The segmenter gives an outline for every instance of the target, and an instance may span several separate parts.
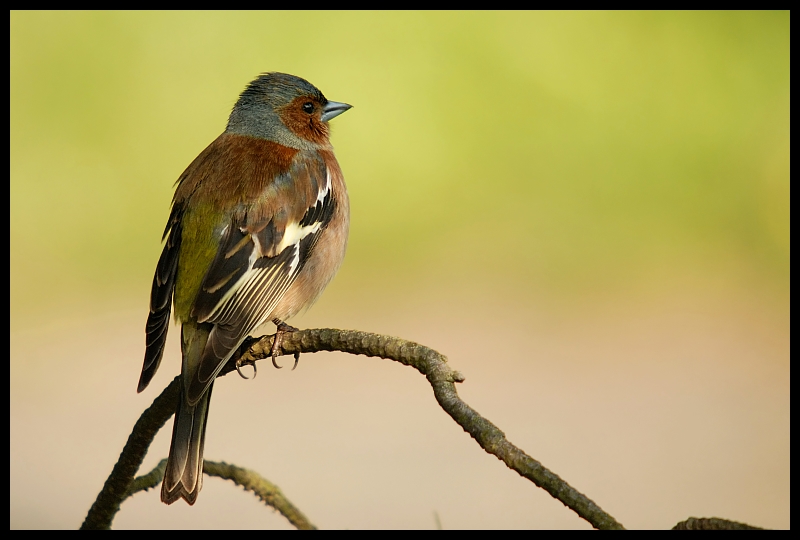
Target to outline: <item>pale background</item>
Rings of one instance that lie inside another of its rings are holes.
[[[10,528],[71,528],[78,527],[115,461],[138,415],[179,370],[179,349],[173,328],[161,370],[143,395],[135,392],[142,361],[149,290],[175,179],[197,154],[221,132],[239,92],[261,71],[284,71],[307,78],[330,98],[355,105],[333,123],[333,141],[352,196],[352,228],[346,263],[319,303],[292,325],[359,329],[409,338],[440,350],[466,377],[459,394],[518,444],[630,528],[667,528],[690,516],[717,516],[780,529],[790,527],[789,312],[789,13],[39,13],[11,12],[10,22]],[[444,528],[583,528],[586,522],[483,451],[438,407],[422,375],[389,361],[325,353],[303,356],[296,372],[263,366],[255,382],[228,375],[215,386],[205,456],[255,469],[274,482],[321,528],[433,528],[437,512]],[[208,478],[196,505],[162,505],[155,490],[124,502],[115,528],[284,528],[288,522],[228,482]],[[171,421],[156,439],[143,466],[146,471],[167,454]]]

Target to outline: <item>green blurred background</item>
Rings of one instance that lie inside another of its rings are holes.
[[[708,408],[687,401],[685,417],[662,417],[676,436],[712,437],[701,428],[713,425],[718,438],[697,470],[716,469],[701,500],[726,500],[732,490],[743,492],[736,502],[707,510],[766,526],[788,528],[789,220],[789,12],[466,13],[364,12],[10,12],[10,136],[11,528],[78,526],[136,416],[154,395],[135,396],[149,289],[175,180],[196,155],[221,132],[239,92],[261,71],[283,71],[305,77],[332,99],[355,106],[333,122],[333,142],[351,193],[352,223],[347,258],[337,279],[300,325],[351,327],[407,337],[440,348],[475,386],[486,368],[485,412],[502,427],[533,422],[528,412],[503,421],[491,416],[493,398],[513,409],[542,383],[538,375],[553,360],[536,355],[539,342],[566,367],[547,387],[585,378],[586,388],[604,388],[593,370],[626,389],[663,396],[663,411],[677,410],[681,397],[705,399],[709,383],[725,396]],[[558,504],[550,509],[558,518],[529,514],[540,498],[506,515],[488,510],[483,499],[457,501],[449,517],[435,499],[415,518],[403,515],[387,493],[370,521],[359,518],[363,500],[326,518],[331,501],[308,502],[325,527],[432,527],[435,509],[446,528],[583,526]],[[639,497],[614,502],[614,476],[591,477],[558,471],[628,526],[665,528],[690,515],[706,515],[699,503],[668,513],[631,507]],[[649,508],[687,500],[669,467],[655,458],[650,467],[664,477],[635,476],[629,490],[655,489]],[[162,508],[152,492],[137,521],[117,524],[142,527],[201,524],[189,508]],[[53,457],[40,447],[49,432],[67,460],[46,474],[54,493],[82,493],[67,503],[59,496],[43,511],[36,470]],[[82,429],[71,423],[98,408],[104,392],[124,396],[132,416],[95,419]],[[487,468],[486,486],[496,485],[498,475],[525,493],[537,490],[480,455]],[[553,447],[553,455],[588,461],[584,426],[575,428],[571,451]],[[742,484],[728,484],[743,461],[753,468],[770,462],[771,471]],[[404,375],[421,397],[420,415],[442,416],[413,375]],[[570,438],[543,431],[538,422],[527,452],[540,459],[541,439]],[[119,424],[113,438],[81,446],[102,423]],[[723,467],[719,454],[742,448],[740,438],[760,446]],[[177,343],[164,367],[163,384],[178,371]],[[58,474],[80,459],[87,460],[81,480]],[[238,526],[280,526],[280,520],[258,521],[265,512],[254,507],[254,520]],[[479,455],[477,447],[455,430],[453,445]],[[385,481],[379,472],[354,491],[370,492]],[[556,395],[605,398],[566,385]],[[60,414],[65,431],[56,437],[45,425]],[[677,427],[697,415],[704,418],[696,433]],[[616,436],[600,431],[590,440],[623,438],[624,419]],[[631,373],[645,376],[662,390],[647,390]],[[377,430],[367,457],[384,450]],[[683,377],[702,380],[691,392],[680,387]],[[643,407],[633,396],[617,414]],[[329,491],[317,474],[308,490]],[[516,343],[501,355],[493,340]],[[237,526],[229,516],[205,526]],[[221,496],[239,503],[246,497],[232,491]],[[325,383],[349,376],[333,369]],[[574,410],[602,407],[591,399]],[[562,425],[557,411],[550,411],[553,426]],[[643,420],[659,434],[658,420]],[[406,407],[400,387],[397,406]]]

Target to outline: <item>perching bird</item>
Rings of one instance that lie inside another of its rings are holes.
[[[336,273],[344,257],[349,227],[349,202],[343,176],[329,140],[329,121],[352,107],[348,104],[328,101],[318,89],[302,78],[282,73],[266,73],[253,80],[241,94],[230,115],[225,131],[213,142],[180,175],[164,236],[166,242],[155,271],[146,330],[146,350],[138,391],[145,390],[159,366],[165,345],[172,304],[181,327],[182,371],[181,397],[176,411],[171,446],[161,492],[162,501],[169,504],[181,498],[193,505],[202,486],[203,450],[209,402],[215,377],[252,330],[271,320],[277,327],[273,358],[280,352],[280,339],[285,332],[296,330],[283,322],[314,302]]]

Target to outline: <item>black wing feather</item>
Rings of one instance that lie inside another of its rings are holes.
[[[181,238],[181,227],[182,207],[174,204],[163,236],[168,236],[157,265],[152,284],[150,306],[150,311],[146,325],[146,348],[143,366],[137,391],[141,392],[147,387],[158,368],[162,358],[168,332],[174,286],[178,265],[178,260]]]

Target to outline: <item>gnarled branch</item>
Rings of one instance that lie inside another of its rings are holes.
[[[503,432],[460,399],[453,383],[465,381],[463,374],[449,367],[445,356],[430,348],[413,342],[398,338],[358,331],[350,331],[331,329],[311,329],[284,334],[282,348],[284,354],[306,353],[324,351],[338,351],[393,360],[415,368],[427,378],[441,407],[468,433],[472,436],[485,451],[497,457],[509,467],[545,490],[597,529],[623,529],[622,525],[587,497],[507,440]],[[243,362],[252,362],[269,357],[273,339],[272,335],[245,342],[236,356]],[[225,369],[234,370],[233,364],[229,363]]]
[[[289,520],[292,525],[301,530],[315,530],[316,528],[301,511],[297,508],[285,497],[280,489],[254,471],[243,468],[223,462],[204,460],[203,471],[207,475],[233,481],[237,485],[253,493],[268,506],[272,507]],[[125,497],[129,497],[140,491],[145,491],[156,487],[162,482],[166,466],[167,459],[162,459],[153,470],[146,474],[135,478],[132,483]]]
[[[545,490],[598,529],[623,529],[622,525],[586,497],[507,440],[503,432],[460,399],[453,384],[465,380],[463,375],[448,366],[446,357],[428,347],[398,338],[363,332],[331,329],[311,329],[284,334],[282,354],[309,353],[324,351],[337,351],[390,359],[415,368],[427,378],[441,407],[486,451],[504,462],[507,466]],[[177,376],[142,414],[136,423],[117,462],[82,524],[81,529],[108,529],[125,498],[140,490],[156,486],[163,477],[163,461],[151,472],[134,480],[134,475],[141,465],[148,448],[157,432],[174,413],[179,397],[179,380]],[[298,528],[314,528],[304,515],[283,497],[279,489],[253,472],[231,465],[206,461],[203,472],[232,480],[239,485],[257,494],[261,500],[277,509]],[[235,370],[236,362],[251,363],[270,357],[274,335],[247,340],[221,371],[219,377]],[[678,524],[677,528],[756,528],[751,526],[717,518],[691,519]]]
[[[698,518],[690,517],[690,518],[675,525],[672,530],[763,530],[762,528],[742,523],[720,518]]]
[[[309,353],[324,351],[338,351],[390,359],[415,368],[427,378],[432,387],[437,400],[444,410],[472,436],[484,450],[502,460],[506,465],[548,492],[596,528],[603,529],[622,529],[622,525],[593,502],[507,440],[504,433],[461,400],[456,392],[454,383],[464,381],[464,376],[448,367],[446,357],[428,347],[398,338],[364,332],[330,329],[310,329],[284,334],[282,346],[282,354]],[[174,412],[179,398],[179,382],[177,376],[139,418],[117,462],[82,524],[81,529],[109,529],[122,501],[129,495],[134,478],[155,435]],[[251,363],[269,357],[274,335],[247,340],[221,371],[219,377],[235,370],[236,362]]]
[[[507,440],[503,432],[460,399],[453,384],[465,380],[463,375],[448,366],[446,357],[428,347],[398,338],[363,332],[331,329],[311,329],[284,334],[282,354],[310,353],[322,351],[337,351],[390,359],[415,368],[427,378],[441,407],[487,452],[494,455],[509,467],[545,490],[598,529],[623,529],[622,525],[586,497]],[[109,529],[123,499],[141,490],[156,486],[163,477],[165,459],[150,473],[134,479],[150,444],[158,431],[174,413],[179,397],[179,380],[177,376],[139,417],[117,462],[82,524],[81,529]],[[301,512],[285,499],[278,488],[253,472],[228,464],[205,461],[204,473],[228,479],[253,492],[265,503],[277,509],[298,528],[315,528]],[[252,363],[270,357],[274,335],[247,340],[233,356],[218,376],[222,376],[236,369],[236,363]],[[718,518],[691,518],[676,525],[676,529],[703,529],[758,528],[748,525]]]
[[[82,524],[80,529],[110,529],[114,517],[119,510],[121,502],[128,496],[129,489],[154,437],[176,410],[180,389],[179,377],[175,377],[153,402],[139,417],[115,465]]]

